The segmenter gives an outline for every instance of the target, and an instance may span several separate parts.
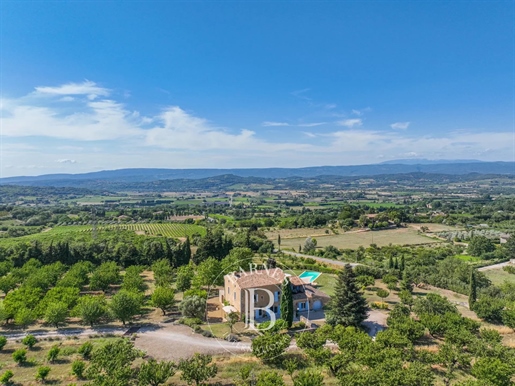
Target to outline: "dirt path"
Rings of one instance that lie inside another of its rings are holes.
[[[169,325],[160,328],[150,329],[143,329],[138,332],[138,337],[135,342],[136,347],[147,352],[147,354],[157,359],[166,360],[174,360],[189,357],[196,353],[211,354],[242,354],[251,351],[251,346],[249,342],[235,342],[233,343],[218,339],[204,337],[201,335],[193,332],[190,327],[179,325]]]
[[[479,268],[478,271],[485,271],[499,269],[503,268],[503,267],[511,264],[510,260],[509,262],[505,262],[496,264],[483,267]]]

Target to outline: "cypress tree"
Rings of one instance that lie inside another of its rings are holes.
[[[280,250],[281,242],[281,238],[280,234],[278,234],[277,241],[278,245],[278,249]]]
[[[400,270],[403,271],[405,270],[405,257],[403,254],[401,257],[400,268]]]
[[[183,248],[183,258],[181,262],[180,261],[180,265],[188,265],[191,259],[191,246],[189,237],[186,237]]]
[[[394,267],[393,259],[391,255],[389,257],[389,263],[388,267],[389,269],[393,269]]]
[[[398,259],[396,256],[394,264],[394,269],[397,269],[395,270],[399,269],[399,266]]]
[[[471,269],[470,276],[470,281],[469,286],[470,284],[469,297],[469,301],[468,299],[469,305],[469,309],[473,310],[477,297],[477,286],[476,277],[474,269]]]
[[[367,303],[356,282],[356,276],[351,266],[347,264],[338,276],[334,295],[331,301],[330,308],[328,311],[326,321],[333,326],[340,324],[346,326],[351,326],[360,327],[361,324],[367,317],[368,310]]]
[[[288,277],[286,277],[282,285],[281,294],[280,311],[281,315],[281,319],[285,320],[288,328],[291,328],[293,321],[293,316],[294,312],[293,305],[293,297],[291,285],[290,281]]]

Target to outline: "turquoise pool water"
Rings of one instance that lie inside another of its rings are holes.
[[[306,282],[309,283],[313,283],[321,274],[320,272],[312,271],[304,271],[303,273],[299,275],[299,279],[300,278]]]

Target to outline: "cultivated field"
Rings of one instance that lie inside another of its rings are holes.
[[[326,235],[320,232],[314,233],[300,237],[288,238],[281,237],[281,246],[283,249],[290,248],[298,249],[299,245],[303,245],[307,236],[316,237],[318,247],[325,247],[331,245],[338,248],[347,249],[355,249],[361,246],[367,247],[371,244],[376,244],[379,246],[385,246],[391,244],[400,245],[428,244],[441,242],[441,241],[419,234],[413,228],[400,228],[377,231],[361,231],[344,233],[337,235]]]
[[[161,236],[175,238],[190,236],[196,233],[205,234],[205,228],[201,226],[190,224],[167,223],[155,224],[135,223],[137,224],[122,224],[100,225],[97,226],[97,230],[125,230],[134,231],[138,234],[153,236]],[[78,225],[76,226],[59,226],[54,228],[47,233],[52,234],[56,234],[68,232],[74,232],[78,231],[83,232],[92,232],[92,225]]]

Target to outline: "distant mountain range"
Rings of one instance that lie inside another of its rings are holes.
[[[424,173],[458,175],[463,175],[471,173],[486,174],[515,174],[515,162],[485,162],[473,160],[440,161],[420,160],[404,160],[390,161],[379,164],[344,166],[327,166],[296,168],[263,168],[241,169],[162,169],[150,168],[113,170],[76,174],[52,174],[37,176],[29,176],[11,177],[0,179],[0,184],[35,186],[58,186],[85,187],[93,184],[97,186],[104,181],[107,185],[111,183],[147,183],[164,180],[185,179],[201,179],[224,175],[232,175],[242,177],[273,178],[286,178],[293,177],[310,178],[320,176],[330,176],[351,177],[385,175],[413,173]]]
[[[392,160],[386,161],[379,163],[383,165],[386,164],[392,165],[392,164],[415,165],[433,165],[440,164],[473,163],[481,163],[485,161],[471,159],[455,160],[444,160],[440,159],[436,160],[422,159],[400,159],[396,160]]]

